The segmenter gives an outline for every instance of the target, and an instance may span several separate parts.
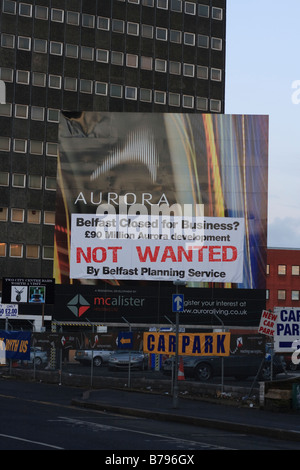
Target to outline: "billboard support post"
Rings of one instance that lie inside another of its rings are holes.
[[[178,361],[179,339],[179,307],[180,309],[179,304],[177,304],[176,313],[176,340],[175,361],[175,373],[174,378],[173,397],[173,408],[178,408]],[[178,294],[178,287],[181,286],[185,286],[187,282],[183,281],[177,280],[172,283],[176,286],[176,297]],[[183,304],[182,306],[182,311],[183,309]]]

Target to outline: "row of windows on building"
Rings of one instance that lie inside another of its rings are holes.
[[[97,21],[97,17],[94,15],[72,11],[65,12],[64,10],[55,8],[50,8],[40,5],[33,6],[33,5],[22,2],[18,2],[11,0],[3,0],[3,4],[2,9],[4,13],[15,15],[18,13],[21,16],[28,17],[32,17],[34,12],[34,18],[46,21],[50,18],[51,21],[61,23],[65,21],[68,24],[90,28],[95,28]],[[210,6],[188,1],[176,0],[128,0],[128,3],[151,7],[167,10],[169,7],[171,11],[182,13],[183,12],[189,15],[194,15],[198,14],[201,17],[209,18],[211,12],[211,18],[219,21],[223,19],[223,8],[212,7],[210,13]],[[123,2],[126,0],[117,0]]]
[[[31,140],[23,139],[16,138],[12,139],[9,137],[0,137],[0,152],[8,152],[12,151],[16,153],[26,153],[28,152],[33,155],[43,155],[45,150],[46,156],[57,157],[58,153],[58,144],[54,142],[47,142]],[[0,178],[0,185],[3,185],[3,183],[6,179],[3,174]]]
[[[68,57],[78,59],[78,45],[72,44],[66,44],[65,51],[63,42],[53,41],[48,42],[47,39],[33,38],[26,36],[16,36],[12,34],[1,33],[1,47],[5,48],[14,49],[17,47],[18,50],[29,51],[44,54],[48,52],[53,55],[60,56],[64,54]],[[189,46],[195,46],[207,49],[211,46],[211,50],[222,51],[223,46],[223,42],[221,38],[214,37],[210,37],[206,35],[187,32],[183,32],[179,30],[169,30],[165,28],[157,27],[155,28],[150,25],[141,25],[141,36],[146,38],[153,39],[155,29],[155,40],[168,41],[178,44],[183,44]],[[94,60],[95,52],[94,48],[86,46],[81,46],[81,58],[87,60]],[[127,23],[127,33],[135,36],[139,35],[139,23]],[[113,20],[115,25],[114,32],[125,33],[124,20]],[[109,21],[108,17],[103,19]]]
[[[10,217],[10,222],[21,223],[35,224],[37,225],[41,224],[42,220],[44,225],[55,225],[55,212],[51,211],[44,211],[36,209],[28,209],[26,210],[22,208],[12,208],[10,209],[6,207],[0,207],[0,222],[8,222]]]
[[[56,177],[47,176],[44,178],[39,175],[27,175],[20,173],[13,173],[11,174],[7,172],[0,171],[0,186],[9,186],[10,178],[11,176],[11,183],[12,187],[17,188],[26,188],[26,182],[29,189],[34,189],[39,190],[43,189],[43,180],[44,182],[44,189],[51,191],[56,191]]]
[[[278,289],[277,292],[277,300],[297,301],[299,301],[300,299],[300,291],[298,290],[293,290],[289,291],[282,289]],[[269,300],[270,296],[270,291],[268,288],[266,291],[266,300]]]
[[[53,260],[54,254],[54,246],[41,246],[37,244],[29,244],[25,245],[20,243],[10,243],[0,242],[0,257],[6,257],[7,255],[11,258],[24,258],[24,254],[27,259],[40,259],[41,255],[43,259]]]
[[[281,275],[285,275],[288,274],[288,269],[287,265],[282,264],[278,264],[280,265],[277,265],[277,274],[281,276]],[[294,276],[299,276],[300,274],[300,266],[298,265],[294,265],[290,266],[291,270],[290,269],[290,274]],[[267,265],[267,269],[266,270],[268,276],[270,273],[270,265]]]

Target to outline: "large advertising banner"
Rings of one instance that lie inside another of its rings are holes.
[[[128,283],[139,285],[151,281],[161,282],[155,305],[169,284],[178,279],[186,281],[187,287],[206,288],[211,287],[244,290],[265,290],[265,275],[267,240],[268,135],[268,120],[267,116],[157,113],[62,112],[59,130],[60,149],[58,163],[58,177],[55,240],[55,265],[54,276],[57,284],[85,286],[89,285],[125,289]]]

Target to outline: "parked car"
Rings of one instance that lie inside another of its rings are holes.
[[[91,363],[92,359],[93,360],[93,364],[95,367],[99,367],[103,365],[103,364],[107,364],[112,351],[105,349],[95,349],[93,350],[76,350],[75,354],[74,359],[84,365],[92,364]]]
[[[26,362],[31,363],[32,363],[36,366],[47,365],[49,361],[48,355],[47,351],[45,351],[38,347],[31,347],[30,352],[30,360]]]
[[[224,376],[232,376],[238,379],[244,379],[250,376],[256,376],[260,369],[259,378],[261,380],[270,380],[271,376],[271,361],[265,359],[259,355],[231,355],[224,358]],[[208,381],[216,376],[221,376],[222,372],[222,364],[221,357],[211,356],[182,356],[185,376],[194,378],[201,381]],[[285,363],[282,356],[275,355],[273,359],[273,379],[279,373],[285,372]],[[172,365],[174,358],[167,358],[163,365],[163,373],[170,374],[172,370]]]
[[[148,355],[147,355],[140,351],[121,350],[122,349],[118,351],[115,351],[110,355],[108,363],[109,369],[119,368],[122,369],[129,367],[129,360],[130,362],[130,367],[139,369],[144,370],[148,368]]]

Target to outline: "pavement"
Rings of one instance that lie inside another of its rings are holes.
[[[264,410],[256,407],[224,404],[198,399],[192,399],[179,396],[177,401],[173,402],[173,397],[169,394],[146,393],[137,391],[110,389],[101,389],[97,390],[86,390],[81,397],[72,401],[73,405],[92,409],[145,418],[149,419],[164,420],[234,432],[238,432],[286,440],[298,441],[300,447],[300,411],[294,410],[281,412]]]

